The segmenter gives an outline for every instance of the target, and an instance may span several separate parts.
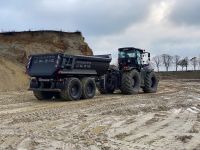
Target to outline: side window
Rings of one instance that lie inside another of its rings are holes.
[[[142,64],[141,59],[141,54],[138,50],[136,54],[137,56],[137,61],[140,66]]]
[[[125,58],[125,52],[121,51],[119,53],[119,58]]]
[[[136,56],[134,52],[130,52],[126,54],[131,58],[135,58]]]

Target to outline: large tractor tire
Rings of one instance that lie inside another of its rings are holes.
[[[100,79],[100,81],[97,87],[100,93],[103,94],[112,94],[115,90],[115,86],[111,83],[108,81],[108,75],[105,75],[105,80],[105,81],[104,80],[104,79]],[[105,82],[106,82],[105,85],[104,87],[104,83]]]
[[[121,87],[120,89],[123,94],[128,94],[126,95],[135,94],[139,93],[140,88],[140,84],[141,80],[139,72],[136,70],[131,70],[133,71],[125,72],[124,72],[122,76]]]
[[[39,100],[43,100],[52,99],[53,95],[54,96],[52,92],[42,91],[33,91],[34,96]]]
[[[146,93],[153,93],[157,92],[158,82],[159,82],[158,78],[155,73],[156,72],[149,72],[148,74],[147,72],[144,78],[144,84],[143,91]]]
[[[89,99],[94,97],[96,93],[96,85],[94,79],[93,79],[89,77],[86,77],[81,80],[82,86],[82,98],[85,99]]]
[[[77,78],[68,78],[65,82],[65,87],[60,93],[61,98],[65,100],[79,100],[81,98],[82,92],[82,86],[80,80]]]

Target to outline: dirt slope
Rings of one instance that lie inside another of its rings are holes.
[[[142,149],[146,150],[153,149],[190,149],[200,150],[200,144],[200,84],[199,80],[188,81],[172,80],[170,81],[161,81],[157,94],[151,94],[123,95],[118,93],[111,95],[97,95],[94,99],[75,102],[75,101],[66,102],[57,100],[51,101],[40,101],[36,100],[31,92],[0,92],[0,149],[37,149],[41,150],[45,149],[76,150],[129,150]]]
[[[21,64],[14,62],[8,60],[2,57],[0,57],[0,91],[18,90],[22,90],[26,88],[28,83],[28,78],[26,74],[25,73],[24,68]]]
[[[72,33],[56,31],[29,31],[27,32],[12,32],[0,33],[0,91],[13,90],[21,90],[27,88],[28,81],[25,72],[24,67],[27,61],[27,59],[30,54],[45,53],[51,53],[60,52],[68,54],[72,54],[93,55],[92,51],[88,45],[84,40],[84,38],[80,32],[72,32]]]

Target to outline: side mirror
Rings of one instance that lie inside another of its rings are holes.
[[[150,53],[148,53],[148,59],[150,62]]]

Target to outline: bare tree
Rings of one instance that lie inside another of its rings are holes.
[[[166,71],[168,71],[170,66],[171,66],[173,58],[171,55],[167,54],[163,54],[162,56],[162,60],[164,65],[166,69]]]
[[[179,62],[180,60],[180,56],[176,55],[174,57],[174,61],[176,69],[177,72],[178,69]]]
[[[183,70],[183,68],[186,67],[186,71],[187,71],[188,63],[188,58],[187,57],[183,59],[178,62],[178,65],[182,67],[182,72]]]
[[[189,61],[188,57],[185,57],[184,60],[185,65],[186,69],[187,72],[188,69]]]
[[[196,57],[194,57],[190,60],[194,68],[195,71],[196,69],[197,64],[198,66],[198,58]]]
[[[199,56],[198,62],[199,68],[200,71],[200,54]]]
[[[178,65],[181,66],[182,70],[182,72],[185,65],[184,63],[184,59],[181,60],[178,62]]]
[[[152,59],[157,68],[157,69],[159,73],[159,69],[161,65],[162,60],[161,56],[158,55],[158,56],[153,57]]]

